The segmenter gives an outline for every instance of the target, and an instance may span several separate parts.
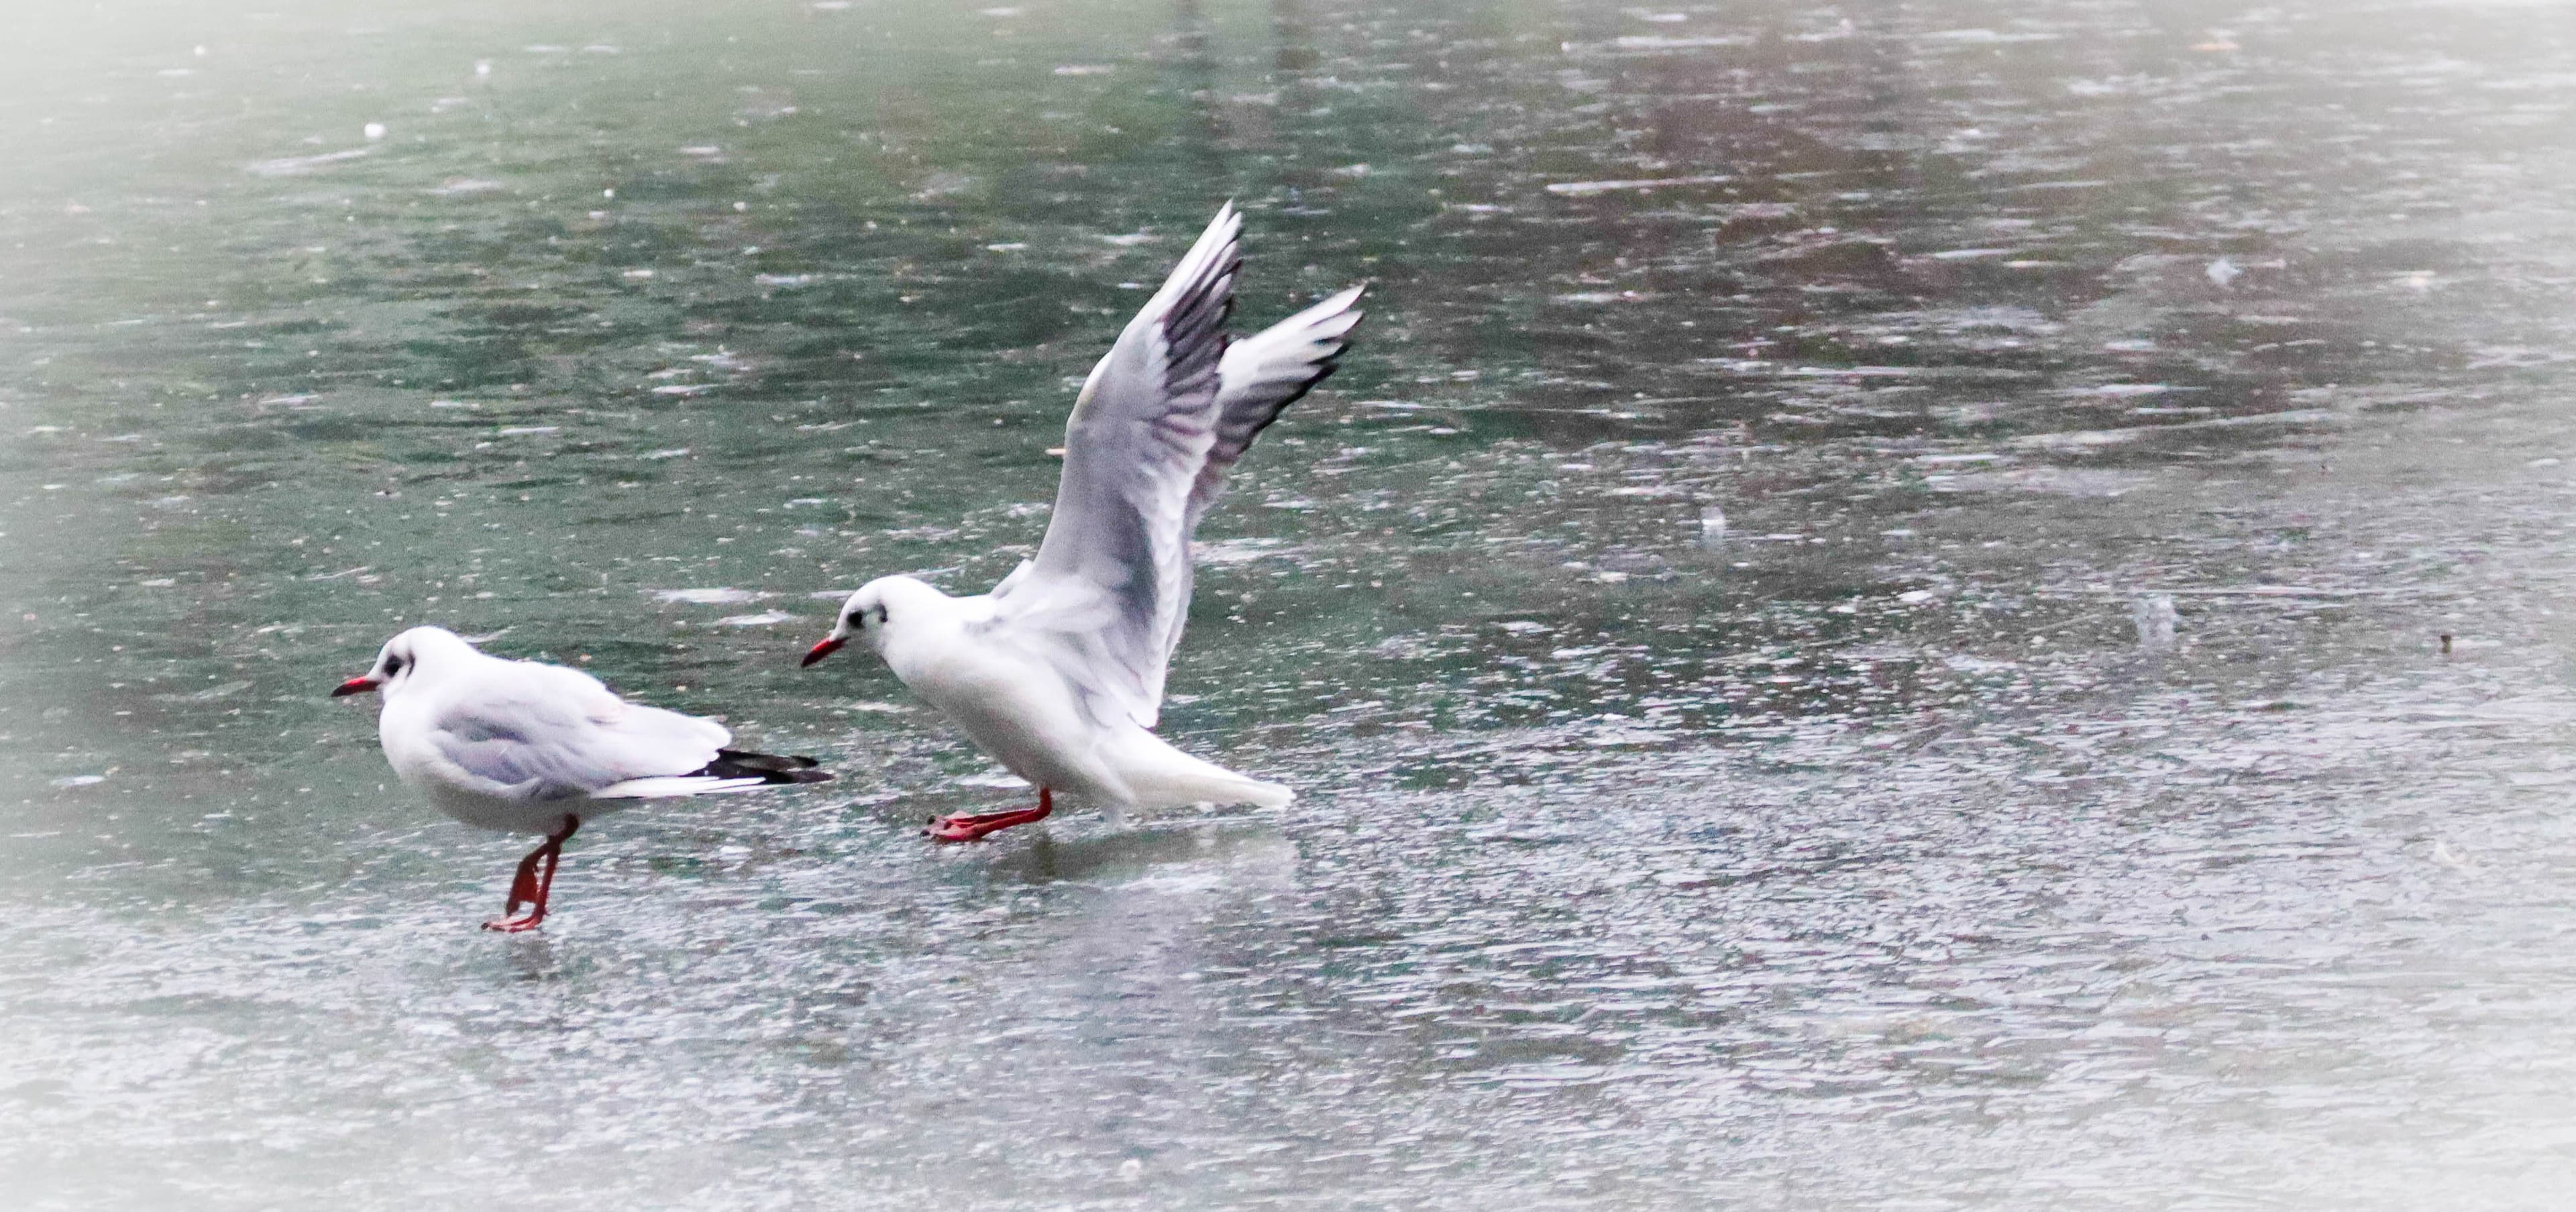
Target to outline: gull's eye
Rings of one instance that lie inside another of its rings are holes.
[[[398,675],[404,669],[406,662],[399,656],[387,657],[385,664],[386,676],[390,677]]]
[[[845,616],[845,624],[853,629],[863,629],[865,624],[865,612],[861,610],[853,610]]]

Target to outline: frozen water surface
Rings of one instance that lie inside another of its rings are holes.
[[[0,867],[0,1176],[23,1209],[842,1208],[2551,1208],[2576,1174],[2576,786],[2570,381],[2576,31],[2550,6],[2462,3],[2117,4],[1107,3],[339,4],[61,5],[0,41]],[[1360,351],[1261,446],[1215,518],[1166,731],[1304,794],[1290,810],[1155,816],[1122,833],[1080,813],[973,848],[928,848],[922,818],[1023,797],[862,661],[795,671],[840,591],[891,570],[982,588],[1038,540],[1069,389],[1219,199],[1247,208],[1249,323],[1362,277],[1377,284]],[[402,625],[431,620],[563,662],[846,772],[826,793],[649,808],[583,831],[541,936],[480,935],[523,841],[467,832],[388,785],[367,706],[322,697]]]

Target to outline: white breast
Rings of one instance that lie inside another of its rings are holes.
[[[1029,782],[1086,797],[1124,803],[1129,798],[1125,786],[1103,760],[1101,738],[1077,705],[1075,691],[1054,668],[998,645],[977,643],[960,634],[950,643],[908,645],[887,654],[889,667],[912,689],[964,732],[983,751]]]

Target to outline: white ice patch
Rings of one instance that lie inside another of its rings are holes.
[[[978,787],[1006,789],[1024,789],[1030,787],[1029,783],[1005,770],[997,768],[986,772],[961,778],[955,781],[960,785]]]
[[[1193,544],[1193,561],[1200,566],[1224,566],[1248,563],[1264,557],[1289,555],[1293,550],[1285,540],[1272,538],[1240,538]]]
[[[1680,177],[1550,183],[1545,188],[1547,193],[1565,196],[1592,196],[1606,193],[1683,186],[1720,184],[1735,180],[1731,175],[1712,174]]]
[[[248,171],[256,175],[273,177],[303,175],[331,164],[360,158],[369,154],[369,149],[356,148],[342,151],[308,156],[279,158],[256,162],[248,166]]]

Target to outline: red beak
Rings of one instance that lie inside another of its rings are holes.
[[[342,697],[350,695],[371,692],[377,689],[381,683],[364,675],[347,680],[331,692],[331,697]]]
[[[824,659],[844,646],[846,640],[834,638],[827,638],[814,646],[801,660],[800,667],[808,667]]]

